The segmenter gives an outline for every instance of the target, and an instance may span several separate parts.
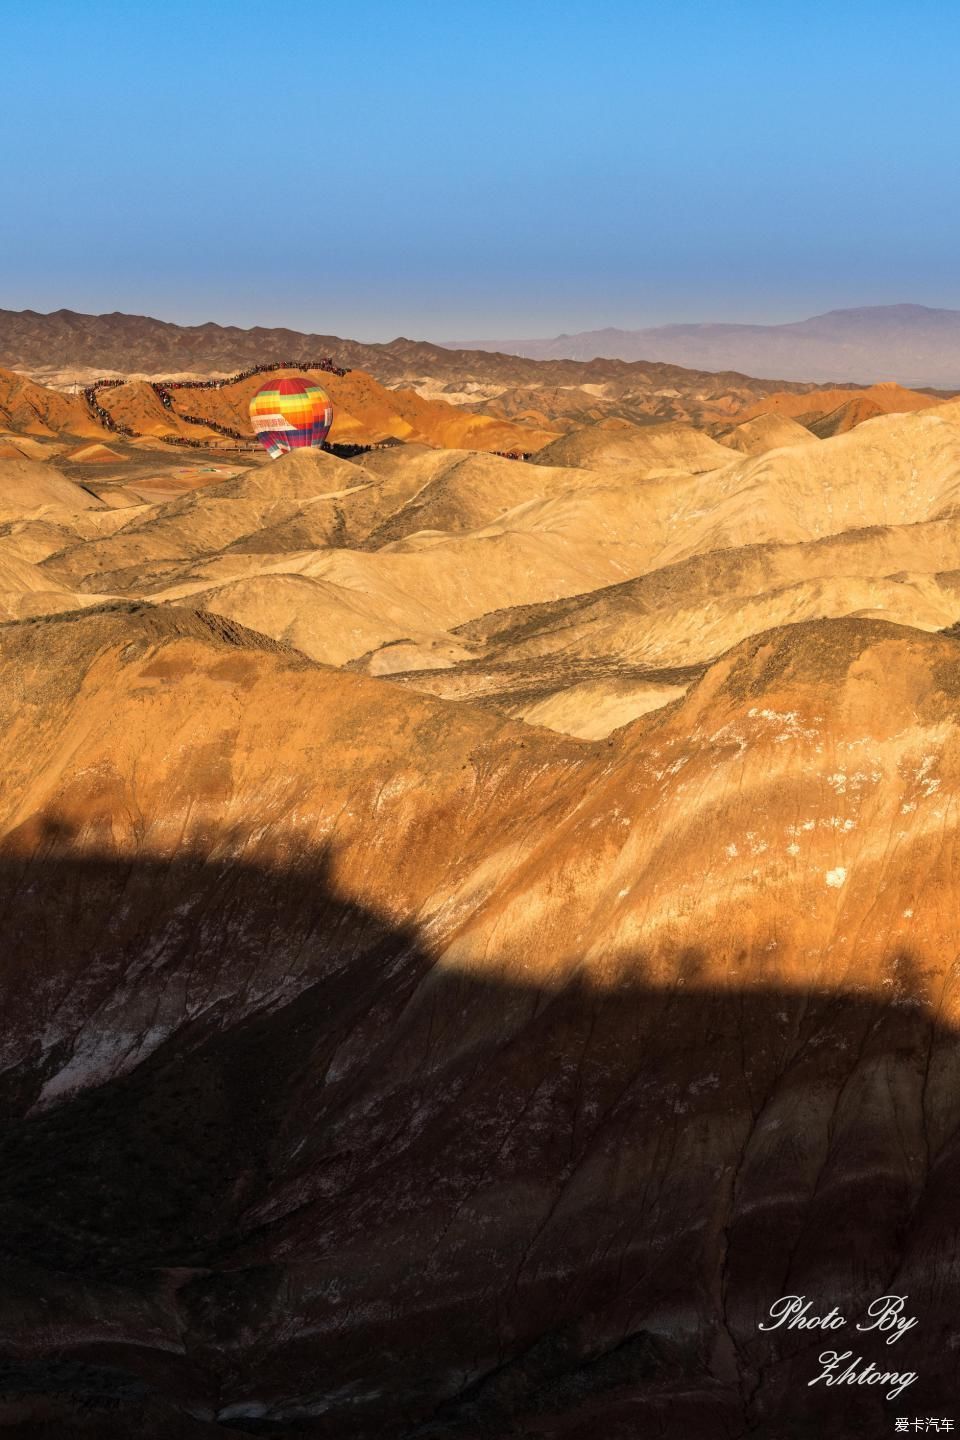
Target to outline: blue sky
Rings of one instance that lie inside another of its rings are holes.
[[[466,6],[443,0],[356,0],[336,6],[219,0],[141,4],[139,0],[36,0],[4,8],[0,252],[0,307],[143,312],[187,323],[281,324],[368,339],[522,336],[683,320],[786,320],[839,306],[907,301],[960,307],[960,188],[955,179],[960,8],[945,2],[784,4],[777,0],[592,0],[493,0]]]

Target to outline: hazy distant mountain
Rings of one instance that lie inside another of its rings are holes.
[[[453,381],[478,380],[510,385],[545,382],[573,384],[644,379],[662,386],[686,386],[725,379],[735,383],[750,377],[691,374],[686,368],[637,360],[605,359],[592,365],[560,355],[548,364],[511,352],[500,354],[489,342],[468,351],[450,345],[400,337],[384,343],[367,343],[333,335],[302,332],[286,328],[224,326],[213,322],[189,326],[122,312],[94,315],[63,309],[48,313],[0,309],[0,366],[33,372],[73,370],[152,374],[234,372],[244,367],[277,360],[298,360],[332,356],[344,366],[368,370],[384,383],[393,384],[424,376]],[[789,377],[767,377],[781,382]]]
[[[673,325],[641,330],[606,329],[544,339],[436,343],[400,337],[378,345],[282,328],[224,326],[210,322],[187,327],[149,317],[124,314],[88,315],[64,309],[52,313],[0,310],[0,365],[33,372],[101,369],[126,373],[230,372],[268,360],[314,358],[331,353],[345,366],[367,369],[386,384],[404,383],[423,376],[458,382],[577,384],[641,378],[665,386],[686,387],[709,374],[711,380],[757,377],[764,381],[867,383],[887,379],[906,385],[960,389],[960,311],[901,305],[835,311],[795,323],[773,326],[725,324]]]
[[[904,304],[831,311],[802,321],[778,325],[712,324],[677,324],[638,330],[609,328],[546,339],[450,342],[541,359],[589,359],[601,357],[666,362],[708,370],[736,370],[750,375],[799,381],[826,380],[866,383],[887,379],[906,385],[960,387],[960,311]]]
[[[124,314],[87,315],[63,309],[52,313],[0,310],[0,365],[58,385],[113,372],[154,376],[183,373],[228,374],[259,364],[282,360],[304,361],[330,356],[343,366],[367,371],[385,386],[414,386],[422,395],[482,407],[495,403],[499,418],[544,423],[562,414],[573,424],[614,416],[631,420],[689,420],[695,423],[730,416],[775,390],[813,388],[778,379],[758,380],[732,373],[710,374],[670,364],[603,359],[585,363],[570,359],[536,360],[485,349],[468,351],[401,337],[382,344],[370,344],[335,336],[264,327],[242,328],[211,323],[187,327],[149,317]]]

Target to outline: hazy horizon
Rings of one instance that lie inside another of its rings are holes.
[[[0,309],[20,313],[31,312],[42,315],[51,315],[64,311],[76,314],[93,314],[104,316],[115,314],[181,326],[200,327],[208,324],[245,330],[254,328],[304,330],[309,327],[263,320],[242,324],[232,319],[207,315],[199,319],[181,319],[171,315],[113,309],[96,312],[83,311],[69,304],[42,309],[36,306],[14,307],[0,303]],[[312,333],[333,335],[367,344],[388,343],[399,338],[448,346],[473,340],[487,344],[496,339],[519,341],[543,338],[561,338],[578,332],[558,330],[545,337],[514,335],[441,336],[398,332],[390,335],[363,335],[352,332],[315,329]],[[696,323],[723,325],[761,325],[775,327],[817,318],[813,315],[793,315],[771,320],[711,319]],[[891,302],[893,307],[944,311],[953,307],[920,306],[911,301]],[[585,333],[606,329],[641,330],[644,326],[587,325],[582,328]],[[819,314],[836,313],[872,307],[840,306]],[[660,326],[689,323],[666,321],[657,321]]]
[[[780,323],[833,309],[905,302],[960,308],[954,253],[960,200],[948,186],[957,109],[951,62],[960,16],[921,2],[905,32],[899,6],[876,4],[867,27],[854,7],[810,5],[800,14],[746,2],[708,10],[684,0],[672,7],[602,1],[590,12],[568,3],[493,4],[467,17],[427,3],[397,9],[369,0],[334,18],[310,10],[271,20],[256,5],[213,0],[198,8],[176,0],[150,16],[108,0],[78,10],[63,0],[5,17],[9,53],[42,57],[42,89],[35,64],[11,67],[0,103],[8,132],[24,136],[7,156],[8,214],[0,242],[5,308],[149,314],[183,324],[280,325],[361,339],[532,336],[688,322]]]

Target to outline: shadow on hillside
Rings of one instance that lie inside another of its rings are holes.
[[[0,1426],[19,1436],[151,1437],[262,1434],[319,1437],[605,1437],[874,1436],[892,1431],[894,1415],[949,1415],[956,1382],[960,1047],[915,998],[924,980],[910,956],[899,956],[889,1002],[832,992],[698,988],[699,956],[688,955],[681,987],[665,992],[628,985],[601,994],[580,981],[555,992],[438,969],[412,933],[338,896],[327,871],[286,864],[273,870],[185,855],[174,864],[76,859],[53,823],[45,859],[2,862],[0,888],[7,942],[2,960]],[[828,1347],[920,1378],[894,1402],[884,1386],[809,1387]],[[771,1303],[787,1292],[811,1297],[816,1314],[837,1305],[850,1321],[839,1334],[756,1330]],[[892,1347],[853,1329],[874,1296],[904,1292],[919,1325]]]

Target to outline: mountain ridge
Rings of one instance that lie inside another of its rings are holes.
[[[147,379],[222,378],[265,364],[330,357],[347,369],[363,371],[389,389],[413,389],[423,400],[441,400],[460,409],[543,430],[588,424],[608,418],[639,424],[668,421],[702,424],[724,422],[765,396],[784,391],[804,393],[816,385],[780,379],[758,379],[732,371],[714,372],[649,361],[533,359],[483,350],[459,351],[431,342],[401,338],[374,344],[280,328],[221,326],[211,321],[195,327],[119,312],[97,316],[62,309],[52,313],[0,310],[0,367],[24,373],[30,380],[64,390],[91,385],[99,378]]]
[[[261,326],[245,328],[210,321],[191,326],[118,311],[96,316],[63,308],[47,313],[31,310],[14,311],[0,308],[0,366],[33,372],[97,367],[127,374],[180,373],[196,368],[209,372],[222,368],[233,371],[249,363],[264,363],[301,354],[331,353],[342,365],[370,370],[383,383],[395,383],[425,372],[456,381],[494,376],[507,380],[544,379],[579,381],[652,373],[664,381],[690,379],[688,367],[656,362],[601,359],[599,365],[557,357],[544,370],[543,361],[493,350],[490,343],[482,342],[474,350],[400,336],[386,342],[362,342],[332,335]],[[709,372],[709,379],[754,380],[749,375]]]
[[[776,373],[792,381],[831,380],[860,385],[890,379],[909,386],[954,387],[960,380],[960,311],[905,303],[896,305],[843,308],[783,324],[685,323],[633,329],[610,327],[547,338],[468,342],[479,349],[484,346],[543,360],[569,358],[586,361],[601,355],[627,361],[644,360],[717,370],[731,369],[763,377]],[[450,347],[462,348],[467,342],[454,341]]]

